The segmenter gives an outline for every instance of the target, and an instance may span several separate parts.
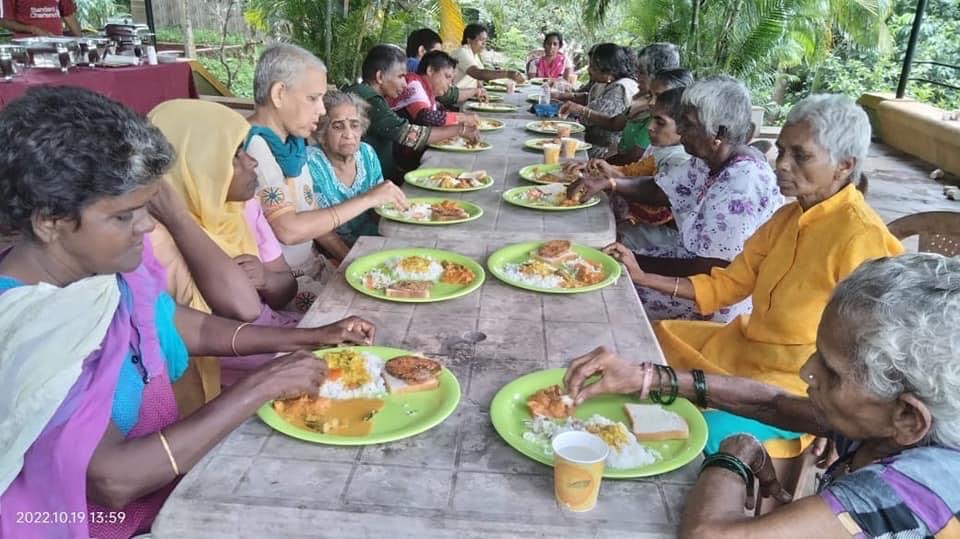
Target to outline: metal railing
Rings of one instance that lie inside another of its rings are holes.
[[[958,86],[940,81],[938,81],[917,77],[910,77],[908,80],[916,82],[921,82],[954,90],[960,91],[960,86]],[[913,61],[912,65],[931,65],[948,68],[960,71],[960,66],[934,61]]]

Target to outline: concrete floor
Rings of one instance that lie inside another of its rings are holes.
[[[887,223],[905,215],[928,211],[951,211],[960,212],[960,202],[949,200],[942,194],[943,183],[930,179],[929,175],[936,167],[901,152],[881,143],[875,143],[871,145],[865,169],[870,182],[867,196],[867,200]],[[0,249],[13,242],[13,237],[0,234]],[[915,249],[916,242],[905,242],[908,249]]]

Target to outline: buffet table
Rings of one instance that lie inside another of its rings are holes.
[[[66,73],[51,69],[29,69],[8,83],[0,82],[0,109],[23,94],[30,88],[40,86],[76,86],[86,88],[122,103],[141,115],[145,115],[161,102],[179,98],[197,98],[198,94],[195,87],[189,62],[178,62],[167,64],[104,68],[75,67]]]
[[[458,378],[464,394],[458,408],[446,421],[429,431],[398,442],[360,447],[335,447],[302,442],[274,431],[255,417],[245,422],[188,473],[167,501],[152,529],[156,538],[313,537],[674,537],[684,497],[695,479],[699,459],[676,471],[654,478],[635,480],[604,480],[596,509],[582,514],[561,513],[554,500],[552,469],[522,456],[503,442],[492,428],[488,409],[494,393],[507,383],[526,373],[566,365],[570,359],[603,344],[633,359],[663,362],[662,354],[631,282],[623,275],[616,284],[599,291],[568,296],[531,293],[508,286],[489,276],[480,289],[458,300],[414,305],[380,301],[357,293],[345,283],[341,270],[303,319],[302,326],[318,326],[354,313],[377,324],[376,344],[415,350],[440,359]],[[450,249],[484,263],[493,246],[486,242],[362,237],[353,248],[341,268],[359,256],[395,247],[434,247]]]
[[[385,237],[413,239],[427,235],[440,240],[458,240],[477,239],[496,243],[501,246],[511,243],[556,238],[561,238],[592,247],[604,247],[616,240],[616,223],[604,194],[599,195],[604,201],[592,207],[573,211],[541,211],[519,207],[503,201],[502,194],[512,187],[534,185],[520,178],[518,171],[525,166],[543,162],[543,153],[523,148],[526,140],[549,136],[525,130],[525,124],[538,119],[525,110],[529,107],[524,92],[510,95],[504,94],[506,103],[522,106],[518,112],[509,114],[479,113],[484,117],[503,121],[505,125],[501,130],[481,133],[482,140],[491,144],[492,148],[486,151],[463,153],[430,149],[425,152],[420,168],[460,168],[468,171],[485,170],[494,180],[494,185],[483,190],[458,193],[426,190],[409,184],[404,185],[403,190],[407,197],[439,197],[461,200],[475,204],[484,210],[484,214],[476,221],[439,227],[429,227],[381,219],[378,232]],[[578,152],[577,159],[586,159],[586,152]],[[534,92],[540,89],[535,86],[525,91]],[[581,140],[583,135],[573,135]]]

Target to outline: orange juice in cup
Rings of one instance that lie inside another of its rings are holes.
[[[577,150],[578,150],[579,142],[576,138],[566,137],[561,139],[562,156],[565,158],[575,158]]]
[[[560,145],[555,143],[543,143],[544,164],[556,164],[559,162],[560,154]]]
[[[598,436],[582,431],[569,431],[558,435],[553,439],[555,496],[558,504],[562,509],[574,512],[584,512],[592,510],[595,506],[599,492],[606,457],[609,453],[609,447]]]
[[[557,138],[561,139],[569,137],[571,133],[571,126],[567,124],[559,124],[556,128]]]

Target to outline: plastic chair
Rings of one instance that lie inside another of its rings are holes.
[[[940,254],[947,256],[955,256],[960,255],[960,212],[935,211],[933,212],[923,212],[905,216],[895,220],[888,225],[890,232],[900,240],[914,236],[919,236],[919,251]]]

